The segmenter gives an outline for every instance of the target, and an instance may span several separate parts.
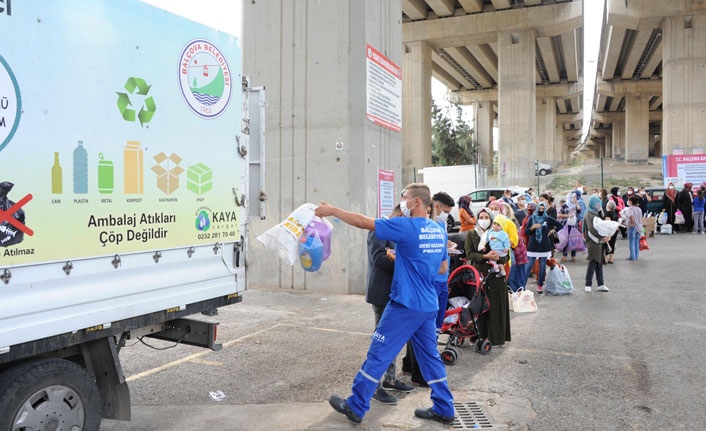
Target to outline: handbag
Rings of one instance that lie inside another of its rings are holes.
[[[537,305],[534,299],[534,294],[530,291],[524,290],[524,288],[520,288],[515,292],[511,294],[509,298],[511,305],[513,311],[518,313],[531,312],[535,312],[538,310]]]

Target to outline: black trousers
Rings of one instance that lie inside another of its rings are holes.
[[[585,286],[591,286],[593,278],[594,272],[596,276],[597,286],[601,286],[604,285],[603,269],[603,265],[592,259],[591,259],[588,265],[587,269],[586,278],[585,282],[586,282]]]

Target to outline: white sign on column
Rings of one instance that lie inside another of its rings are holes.
[[[367,45],[367,56],[366,115],[368,119],[379,125],[398,132],[402,130],[402,87],[401,68],[395,64],[369,45]]]

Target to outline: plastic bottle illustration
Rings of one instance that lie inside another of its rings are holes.
[[[83,145],[83,141],[78,141],[78,144],[73,153],[73,190],[75,194],[86,194],[88,191],[88,172],[87,153]]]
[[[62,169],[60,165],[59,158],[59,153],[55,151],[54,156],[54,164],[51,170],[52,194],[62,194],[63,188]]]
[[[113,193],[114,189],[114,169],[113,162],[104,160],[104,157],[102,153],[99,153],[98,172],[98,187],[99,193],[104,194],[109,194]]]

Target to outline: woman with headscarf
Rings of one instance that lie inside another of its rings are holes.
[[[528,198],[525,194],[518,196],[517,201],[517,206],[513,209],[514,215],[515,220],[521,225],[524,220],[526,216]]]
[[[588,254],[590,260],[587,269],[585,284],[585,292],[591,292],[594,271],[596,275],[597,287],[598,291],[608,292],[609,290],[605,285],[603,275],[603,266],[605,263],[605,243],[609,241],[611,237],[602,237],[597,231],[594,226],[596,218],[600,219],[599,213],[602,207],[600,199],[593,197],[589,200],[586,217],[584,219],[583,233],[587,248]]]
[[[565,201],[561,206],[558,216],[559,220],[567,229],[567,235],[571,234],[572,230],[578,229],[579,215],[581,212],[581,208],[579,204],[580,192],[576,191],[572,191],[567,196]],[[571,258],[572,262],[577,262],[576,253],[577,250],[571,250],[569,248],[568,242],[566,246],[562,251],[562,255],[561,262],[566,262],[568,252],[570,250],[571,254]]]
[[[614,264],[614,253],[618,232],[617,230],[612,236],[605,250],[607,257],[607,264]],[[605,215],[605,220],[616,221],[617,223],[619,216],[616,210],[616,204],[612,201],[608,201],[606,206]]]
[[[533,215],[528,217],[529,221],[524,229],[524,233],[529,236],[529,241],[527,245],[528,265],[531,268],[536,260],[539,260],[539,274],[537,282],[537,294],[543,293],[543,286],[546,274],[546,262],[551,256],[554,245],[549,236],[550,231],[558,231],[563,227],[562,224],[552,217],[547,215],[547,204],[541,201]]]
[[[520,287],[524,287],[525,281],[527,278],[527,268],[528,264],[526,243],[520,234],[521,230],[520,229],[521,225],[514,216],[516,213],[510,205],[504,203],[503,207],[506,218],[513,222],[516,229],[514,233],[517,237],[517,243],[512,249],[513,253],[512,258],[512,264],[509,271],[508,284],[513,291],[517,291]],[[504,229],[508,234],[512,241],[511,233]]]
[[[678,209],[677,204],[677,192],[673,183],[670,182],[664,195],[663,200],[662,210],[666,212],[668,216],[667,224],[670,224],[672,227],[672,234],[676,234],[675,224],[674,226],[675,216],[676,210]]]
[[[492,305],[488,311],[481,315],[479,322],[479,334],[481,338],[489,340],[495,346],[502,346],[506,342],[511,341],[509,306],[506,279],[502,277],[486,277],[492,266],[486,262],[491,260],[503,265],[510,260],[510,253],[503,257],[499,257],[498,253],[490,249],[487,238],[487,233],[491,228],[494,218],[491,212],[485,208],[478,212],[476,225],[474,230],[468,231],[465,242],[465,252],[468,263],[473,266],[485,277],[488,300]],[[501,225],[512,223],[503,216],[497,216]]]
[[[693,229],[693,196],[692,189],[693,183],[687,182],[677,196],[677,205],[684,217],[685,222],[681,225],[676,225],[679,227],[679,231],[684,232],[691,232]]]
[[[619,194],[619,187],[612,187],[610,191],[611,195],[608,197],[609,201],[615,202],[616,206],[616,210],[619,214],[625,207],[625,202]],[[620,232],[623,239],[627,238],[627,229],[621,225]]]
[[[461,223],[460,232],[465,232],[474,229],[476,221],[476,219],[470,207],[472,201],[470,196],[465,195],[460,197],[458,201],[459,209],[459,216]]]

